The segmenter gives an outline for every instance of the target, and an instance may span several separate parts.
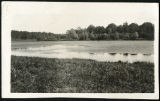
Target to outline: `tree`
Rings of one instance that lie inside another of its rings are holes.
[[[104,40],[110,40],[110,35],[106,33],[104,33],[103,36],[104,36]]]
[[[132,23],[128,26],[129,28],[128,27],[129,33],[133,33],[138,32],[139,27],[138,24],[134,23]]]
[[[120,36],[119,38],[119,34],[120,33],[116,32],[112,34],[110,34],[110,38],[114,40],[119,40]]]
[[[96,28],[95,26],[94,33],[95,34],[101,34],[105,33],[105,28],[102,26],[97,26]]]
[[[80,34],[79,35],[79,40],[88,40],[89,39],[89,35],[86,29],[83,29],[82,33]]]
[[[75,30],[73,29],[69,30],[67,30],[67,35],[68,33],[69,38],[74,39],[78,39],[78,36]]]
[[[117,31],[115,34],[115,39],[118,40],[119,40],[120,36],[119,38],[119,33]]]
[[[137,39],[139,37],[138,32],[134,32],[136,33],[130,33],[129,36],[130,39],[133,40]]]
[[[89,33],[89,37],[91,40],[95,40],[95,35],[93,33]]]
[[[11,33],[11,40],[20,40],[35,39],[39,41],[46,40],[46,41],[53,40],[90,40],[117,40],[121,39],[126,40],[136,40],[137,38],[141,39],[150,40],[154,40],[154,26],[152,23],[148,22],[146,22],[141,25],[139,25],[135,23],[131,23],[129,26],[127,22],[122,25],[117,26],[113,23],[109,24],[105,29],[103,26],[98,26],[90,25],[86,28],[82,29],[83,28],[79,27],[76,29],[71,29],[66,31],[66,34],[57,34],[45,32],[36,32],[20,31],[12,30]]]
[[[117,32],[122,33],[124,33],[123,28],[122,24],[121,26],[120,24],[117,28]]]
[[[150,40],[154,40],[154,25],[153,24],[149,22],[146,22],[142,24],[139,29],[140,29],[139,32],[140,37],[146,39]]]
[[[90,33],[94,33],[95,27],[94,25],[89,25],[87,28],[87,32]]]
[[[83,38],[84,40],[88,40],[88,36],[89,36],[87,31],[88,30],[84,29],[83,34]]]
[[[125,40],[129,40],[129,34],[131,33],[124,33],[123,38]]]
[[[83,33],[83,29],[80,27],[79,27],[75,30],[77,34],[82,34]]]
[[[126,21],[124,24],[123,22],[123,33],[129,33],[129,29],[128,24]]]
[[[106,28],[106,32],[110,34],[113,33],[115,33],[117,29],[117,26],[113,23],[109,24]]]

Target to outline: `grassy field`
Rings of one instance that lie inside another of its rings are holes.
[[[12,56],[11,59],[11,92],[18,92],[22,93],[26,92],[37,93],[153,93],[154,91],[154,64],[152,63],[140,62],[133,63],[113,62],[98,62],[93,60],[77,59],[52,59],[46,58],[30,57],[26,57]]]

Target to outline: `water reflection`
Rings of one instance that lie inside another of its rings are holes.
[[[138,53],[140,54],[136,54],[132,55],[134,54],[124,53],[123,54],[121,53],[94,53],[90,52],[92,53],[82,52],[72,52],[64,50],[62,51],[12,51],[12,55],[21,56],[43,57],[48,58],[70,58],[68,59],[77,58],[86,59],[90,59],[98,61],[102,61],[115,62],[121,61],[123,62],[127,62],[131,63],[139,61],[140,62],[153,62],[153,54],[149,55],[144,54]]]

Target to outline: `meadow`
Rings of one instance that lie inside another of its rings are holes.
[[[12,54],[11,59],[11,92],[18,93],[153,93],[154,91],[154,63],[142,62],[136,62],[132,63],[124,62],[118,61],[120,62],[99,62],[94,60],[88,59],[69,59],[47,58],[32,57],[18,56],[13,56]]]

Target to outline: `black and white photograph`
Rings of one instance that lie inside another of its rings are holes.
[[[138,98],[142,99],[146,98],[155,99],[159,99],[158,59],[159,23],[158,10],[159,8],[158,3],[130,3],[84,2],[23,2],[2,2],[2,97],[11,98],[58,97],[110,98]]]

